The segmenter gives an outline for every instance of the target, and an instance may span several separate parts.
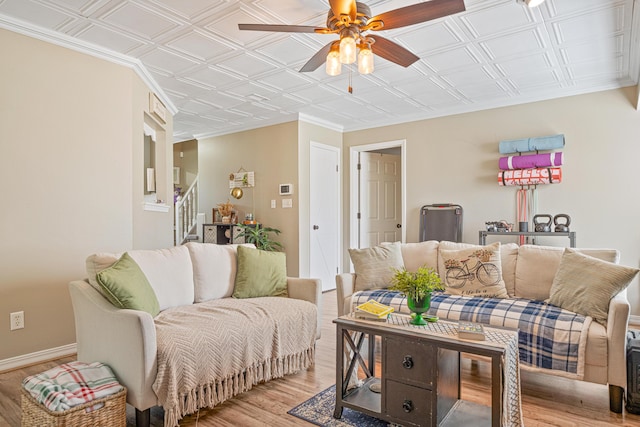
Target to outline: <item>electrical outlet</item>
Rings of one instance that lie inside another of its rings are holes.
[[[15,330],[24,328],[24,311],[20,311],[18,312],[10,313],[10,330]]]

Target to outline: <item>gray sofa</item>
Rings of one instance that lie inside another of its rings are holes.
[[[618,413],[622,411],[623,396],[627,381],[626,372],[626,335],[630,306],[625,291],[621,292],[610,301],[606,325],[593,321],[589,324],[584,355],[584,373],[581,379],[589,382],[609,385],[610,403],[611,410]],[[552,284],[563,254],[564,248],[529,245],[503,244],[500,249],[501,269],[509,299],[543,301],[549,298]],[[445,271],[440,251],[470,248],[478,246],[461,243],[429,241],[420,243],[401,244],[402,257],[407,270],[412,271],[423,265],[434,268],[442,276]],[[356,273],[347,273],[336,276],[338,311],[339,315],[350,313],[358,302],[362,302],[362,293],[367,298],[366,290],[358,290]],[[576,249],[582,253],[617,264],[619,260],[619,251],[607,249]],[[551,374],[564,375],[553,370],[536,367],[531,367],[521,363],[522,369]],[[406,307],[398,305],[397,310],[408,312]],[[444,314],[437,313],[442,319]],[[382,295],[379,291],[375,295]]]
[[[192,316],[204,317],[211,311],[233,312],[243,304],[253,304],[263,321],[251,321],[260,334],[277,333],[283,335],[286,328],[288,335],[305,334],[307,344],[305,357],[286,355],[286,360],[266,360],[257,369],[248,363],[236,376],[241,385],[226,386],[223,380],[206,389],[207,395],[212,394],[208,405],[193,403],[192,408],[212,405],[251,388],[254,384],[284,375],[313,364],[313,351],[316,339],[320,338],[321,292],[320,280],[314,279],[286,278],[288,297],[273,297],[240,299],[232,298],[236,273],[237,245],[218,245],[189,242],[187,245],[161,250],[141,250],[128,252],[146,276],[157,297],[161,311],[155,318],[146,311],[116,308],[104,297],[96,280],[96,274],[119,259],[120,254],[93,254],[87,258],[88,279],[71,282],[69,286],[75,317],[78,360],[87,362],[100,361],[110,366],[121,383],[127,387],[127,402],[135,408],[138,426],[149,426],[151,407],[162,404],[153,387],[159,371],[160,337],[156,335],[160,322],[164,331],[171,329],[170,320]],[[226,338],[205,349],[202,358],[221,357],[231,352],[238,338],[234,331],[248,316],[244,313],[233,323],[216,326],[227,330]],[[256,337],[265,348],[275,348],[284,344],[272,345],[273,337]],[[269,313],[270,303],[277,304],[280,313]],[[272,316],[278,323],[270,328],[265,327]],[[214,326],[215,316],[210,316],[204,320]],[[247,373],[250,368],[256,371],[250,381]],[[200,339],[197,331],[193,335],[194,342]],[[279,336],[283,340],[296,338],[288,336]],[[174,424],[180,413],[168,424]]]

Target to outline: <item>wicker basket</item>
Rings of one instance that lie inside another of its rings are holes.
[[[21,398],[22,416],[21,427],[87,427],[91,426],[110,427],[126,427],[126,389],[112,395],[83,404],[62,412],[54,412],[49,410],[43,405],[38,402],[23,388]],[[86,409],[91,408],[100,403],[105,405],[92,411],[87,412]]]

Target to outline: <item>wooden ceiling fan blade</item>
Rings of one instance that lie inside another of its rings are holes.
[[[355,0],[330,0],[329,3],[334,16],[338,18],[342,15],[347,15],[351,18],[351,22],[355,21],[357,14],[357,6]]]
[[[392,41],[382,37],[371,35],[367,37],[374,39],[375,43],[372,46],[373,53],[381,57],[404,67],[408,67],[420,59],[420,58],[405,48]]]
[[[309,33],[323,32],[324,28],[311,26],[291,25],[265,24],[237,24],[240,30],[260,31],[279,32]]]
[[[382,21],[385,25],[379,30],[386,30],[408,26],[451,15],[457,13],[465,11],[464,0],[433,0],[393,10],[376,16],[370,19],[369,22],[374,21]]]
[[[332,41],[319,50],[298,72],[313,72],[326,61],[326,58],[330,50],[332,45],[334,42]]]

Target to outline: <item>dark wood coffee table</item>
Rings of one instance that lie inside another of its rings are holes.
[[[485,327],[486,341],[461,340],[457,336],[457,322],[440,321],[424,326],[409,325],[410,316],[393,314],[385,323],[358,319],[351,314],[333,320],[337,327],[336,388],[336,402],[334,417],[340,419],[344,407],[350,408],[389,422],[417,426],[489,425],[499,427],[503,419],[504,376],[511,372],[515,376],[509,384],[513,389],[513,383],[517,381],[517,412],[519,416],[519,372],[513,373],[513,367],[518,367],[517,356],[517,330]],[[488,357],[491,361],[491,408],[461,400],[460,375],[460,353],[468,353]],[[365,377],[360,386],[353,387],[352,375],[360,365]],[[380,356],[381,372],[379,376],[375,376],[376,360],[376,337],[380,338]],[[380,393],[372,392],[369,385],[380,382]],[[512,369],[505,372],[505,362],[510,362]]]

